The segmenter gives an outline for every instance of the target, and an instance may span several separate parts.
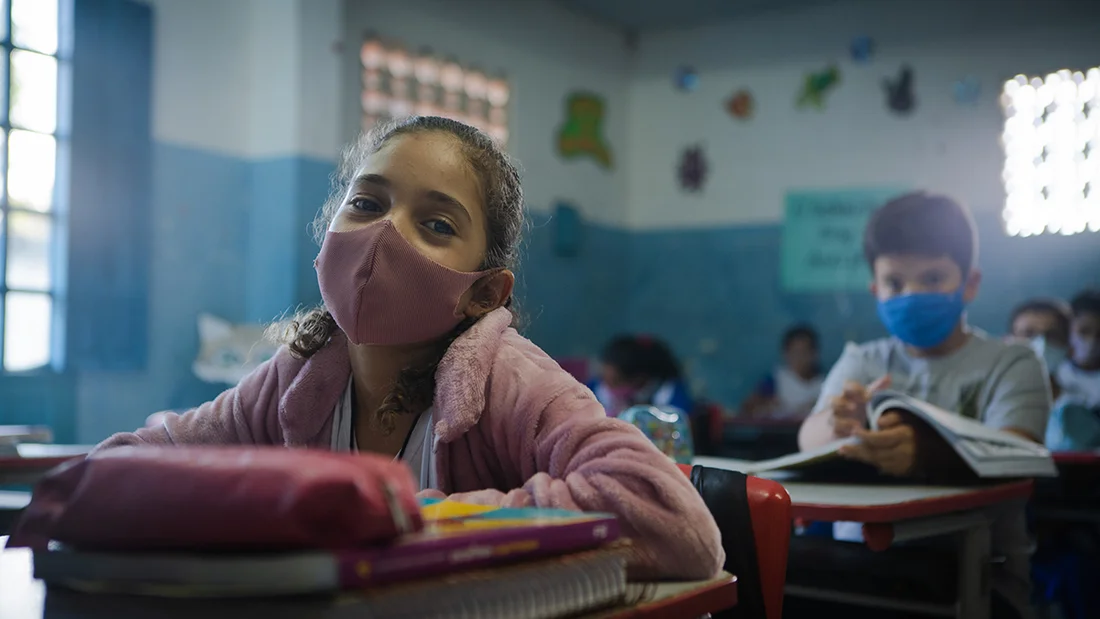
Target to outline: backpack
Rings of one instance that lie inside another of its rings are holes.
[[[682,411],[672,407],[643,406],[631,406],[617,417],[636,427],[664,453],[679,464],[691,464],[694,456],[694,448],[689,417]]]

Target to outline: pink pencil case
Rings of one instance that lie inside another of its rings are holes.
[[[422,527],[413,476],[405,464],[378,456],[271,447],[164,447],[142,446],[109,449],[57,467],[36,485],[31,502],[14,529],[9,545],[42,548],[52,539],[78,548],[110,550],[217,550],[339,548],[387,541]]]

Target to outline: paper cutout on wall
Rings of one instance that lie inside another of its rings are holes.
[[[696,145],[687,148],[682,152],[678,168],[678,175],[681,188],[690,192],[698,192],[703,188],[708,172],[708,164],[702,146]]]
[[[806,75],[796,103],[799,108],[810,106],[820,110],[825,108],[825,96],[840,83],[840,70],[834,65],[830,65],[826,69]]]
[[[887,104],[890,110],[898,114],[905,115],[912,113],[916,105],[916,99],[913,91],[914,85],[913,69],[907,65],[903,65],[900,69],[896,79],[884,78],[884,87],[886,94]]]
[[[968,76],[955,82],[953,86],[953,94],[955,102],[964,105],[976,105],[981,96],[981,85],[979,80],[973,76]]]
[[[698,74],[694,68],[687,66],[680,66],[674,75],[674,84],[678,90],[685,92],[693,92],[698,86],[699,82],[699,78]]]
[[[579,210],[570,204],[562,202],[555,205],[553,216],[554,228],[554,254],[565,257],[575,256],[580,250],[583,226]]]
[[[744,120],[751,118],[754,112],[755,103],[752,95],[748,90],[742,89],[733,94],[726,102],[726,108],[728,112],[737,119]]]
[[[579,157],[590,157],[609,170],[612,166],[612,152],[603,135],[602,127],[604,119],[605,104],[601,96],[590,93],[573,93],[566,100],[566,119],[559,131],[557,143],[559,155],[567,159],[573,159]]]
[[[788,192],[785,198],[785,212],[782,236],[781,265],[781,277],[784,289],[794,291],[828,291],[865,290],[870,280],[870,273],[865,261],[862,246],[863,231],[870,213],[888,200],[905,192],[897,189],[879,188]]]
[[[870,37],[865,35],[853,38],[850,44],[850,55],[853,61],[860,64],[864,64],[870,61],[874,54],[875,49],[874,40]]]

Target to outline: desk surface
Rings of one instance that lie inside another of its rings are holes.
[[[25,443],[16,446],[18,454],[0,454],[0,474],[7,471],[42,470],[51,468],[70,459],[86,455],[95,446],[83,445],[37,444]]]
[[[4,619],[123,619],[153,617],[168,619],[200,617],[204,619],[237,619],[244,616],[262,616],[266,619],[332,619],[354,615],[354,597],[277,598],[254,600],[228,599],[221,600],[165,599],[85,594],[58,589],[47,589],[43,582],[32,579],[32,555],[27,549],[3,549],[5,538],[0,536],[0,602],[0,616]],[[669,619],[700,616],[735,606],[737,601],[737,579],[724,573],[720,578],[707,581],[671,583],[631,583],[631,598],[642,600],[631,606],[612,609],[584,616],[594,619]]]
[[[1031,495],[1034,484],[1030,481],[1014,481],[989,486],[969,487],[855,485],[795,482],[781,482],[791,496],[793,518],[821,521],[853,521],[867,523],[885,523],[983,508],[1002,503],[1025,500]]]

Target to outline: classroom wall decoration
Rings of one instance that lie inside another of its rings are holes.
[[[812,107],[822,111],[825,107],[825,96],[838,85],[841,78],[839,69],[836,65],[832,65],[820,71],[807,74],[797,97],[796,104],[798,108]]]
[[[976,105],[981,96],[981,85],[979,80],[973,76],[968,76],[955,82],[953,86],[953,95],[955,102],[961,105]]]
[[[553,213],[554,231],[554,251],[556,255],[564,257],[573,257],[580,251],[583,228],[580,211],[569,203],[561,202],[555,205]]]
[[[741,89],[734,93],[726,102],[726,111],[735,118],[741,120],[747,120],[753,116],[755,106],[755,102],[751,92],[745,89]]]
[[[865,35],[853,38],[850,44],[849,51],[851,57],[853,61],[859,64],[863,64],[867,63],[872,59],[875,49],[874,40],[870,37]]]
[[[567,99],[565,104],[566,118],[558,133],[557,146],[559,155],[566,159],[586,157],[593,159],[603,167],[608,169],[612,168],[613,163],[611,150],[603,134],[603,128],[605,105],[603,98],[596,94],[580,92],[571,94]]]
[[[681,188],[693,193],[701,190],[705,184],[709,166],[702,146],[696,145],[687,148],[682,152],[677,172]]]
[[[695,91],[699,83],[699,77],[697,72],[693,67],[687,66],[681,66],[676,71],[674,75],[674,84],[677,89],[683,92],[691,92]]]
[[[904,64],[899,70],[897,79],[884,78],[884,86],[888,108],[893,112],[900,115],[907,115],[913,112],[917,103],[914,91],[914,77],[912,68]]]
[[[809,191],[793,191],[786,194],[781,253],[781,278],[784,289],[799,292],[845,291],[865,290],[870,280],[870,274],[862,252],[863,231],[870,213],[885,202],[904,191],[885,188]]]

